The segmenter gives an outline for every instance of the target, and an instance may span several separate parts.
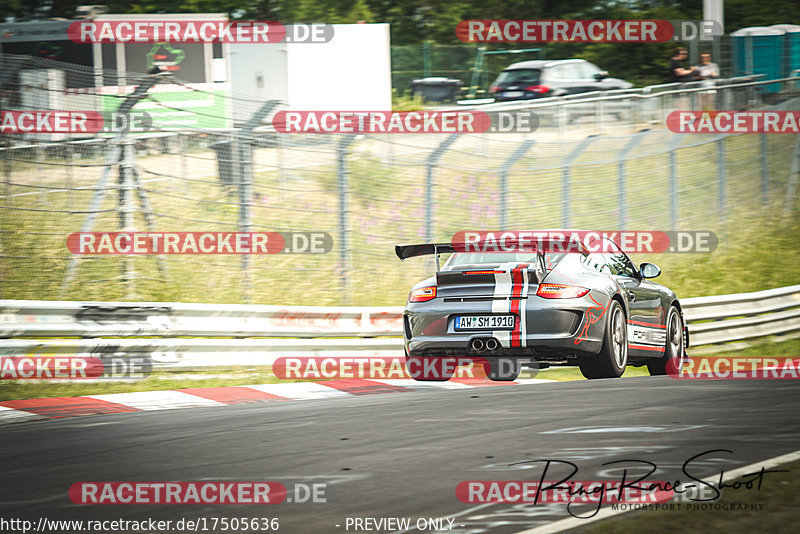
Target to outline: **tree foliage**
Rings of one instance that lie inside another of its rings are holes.
[[[442,71],[465,72],[471,67],[475,46],[459,43],[454,30],[459,21],[467,19],[637,19],[698,20],[703,16],[702,0],[156,0],[135,0],[133,4],[122,0],[107,0],[110,13],[227,13],[232,19],[340,23],[377,22],[391,23],[391,45],[417,46],[421,58],[423,42],[444,45],[460,45],[460,49],[445,47],[434,48],[439,63],[449,64],[450,68]],[[665,80],[667,64],[673,44],[554,43],[543,45],[508,43],[488,46],[490,50],[541,47],[547,58],[582,57],[608,70],[614,76],[640,83],[653,83]],[[800,22],[800,0],[771,0],[767,3],[748,0],[724,0],[726,33],[747,26]],[[20,0],[0,0],[0,15],[29,19],[34,16],[72,18],[77,6],[87,2],[83,0],[53,1],[49,10],[36,11],[35,6]],[[415,52],[409,48],[395,54],[405,65],[411,65]],[[490,60],[490,71],[499,70],[510,56],[497,56]],[[403,80],[416,76],[409,71],[404,69]]]

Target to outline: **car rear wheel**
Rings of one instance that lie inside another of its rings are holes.
[[[434,381],[439,382],[448,381],[454,374],[455,363],[455,358],[409,356],[407,352],[405,354],[407,372],[414,380],[421,381]]]
[[[607,311],[608,315],[604,336],[603,345],[600,352],[593,356],[581,356],[578,361],[581,372],[586,379],[609,378],[618,378],[623,374],[628,361],[627,324],[625,314],[620,303],[616,300],[612,300]]]
[[[647,363],[648,370],[651,375],[663,375],[668,374],[675,375],[679,374],[685,362],[684,353],[684,327],[683,320],[679,311],[675,306],[671,306],[667,315],[666,332],[666,342],[665,353],[661,358],[655,359]]]
[[[493,381],[512,381],[517,379],[521,371],[522,365],[520,361],[516,359],[499,357],[493,358],[485,358],[484,369],[487,377]]]

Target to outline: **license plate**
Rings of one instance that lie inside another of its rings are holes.
[[[513,315],[473,315],[469,316],[455,316],[454,321],[455,330],[474,330],[478,329],[497,330],[510,330],[514,328],[515,319]]]
[[[524,95],[524,91],[507,91],[509,92],[504,92],[503,95],[505,97],[519,97]]]

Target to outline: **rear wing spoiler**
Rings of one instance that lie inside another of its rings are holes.
[[[429,244],[399,245],[395,245],[395,252],[399,259],[403,261],[408,258],[426,255],[435,255],[435,265],[437,274],[440,270],[439,259],[439,254],[446,253],[463,252],[463,247],[455,247],[450,243],[427,243]],[[546,271],[545,262],[543,254],[539,251],[537,255],[539,259],[541,269]]]
[[[453,253],[455,250],[451,243],[431,243],[429,244],[401,245],[395,245],[395,252],[399,259],[403,261],[408,258],[417,256],[447,253]]]

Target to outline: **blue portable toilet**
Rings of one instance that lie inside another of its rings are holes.
[[[734,45],[734,75],[765,74],[761,81],[777,79],[782,77],[783,63],[783,47],[782,36],[786,33],[782,30],[766,27],[750,27],[737,30],[731,34]],[[763,93],[774,93],[780,91],[780,84],[761,85],[759,90]]]
[[[792,71],[796,70],[800,70],[800,25],[792,24],[777,24],[770,26],[770,28],[784,31],[786,33],[782,36],[783,46],[783,62],[782,77],[790,77]]]

